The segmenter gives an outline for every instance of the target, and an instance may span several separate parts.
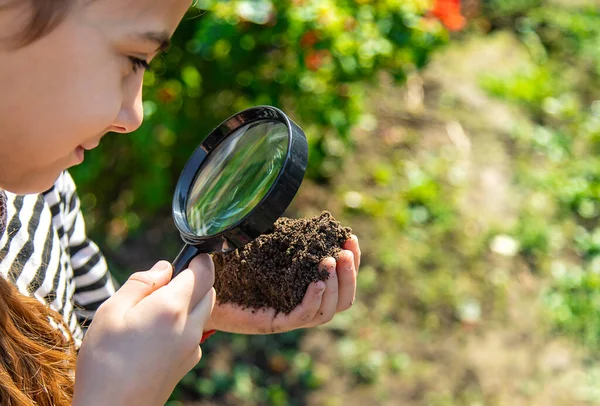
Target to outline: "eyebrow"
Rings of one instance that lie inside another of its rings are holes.
[[[144,41],[148,41],[153,42],[157,44],[157,51],[164,52],[168,50],[171,44],[170,35],[166,32],[144,32],[146,33],[136,34],[134,36]]]

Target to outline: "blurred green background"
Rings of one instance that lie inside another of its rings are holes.
[[[287,215],[306,218],[327,209],[359,236],[363,253],[355,306],[323,327],[270,336],[242,336],[218,333],[203,346],[204,359],[180,384],[168,405],[425,405],[429,406],[530,405],[600,405],[600,124],[600,3],[596,0],[463,0],[457,9],[455,0],[202,0],[193,7],[175,35],[172,50],[156,60],[145,78],[145,125],[132,136],[110,135],[74,173],[91,234],[103,249],[117,278],[122,281],[132,270],[149,268],[158,258],[173,258],[181,245],[171,220],[170,205],[176,179],[190,154],[211,128],[238,110],[262,103],[284,108],[306,132],[311,146],[308,176]]]

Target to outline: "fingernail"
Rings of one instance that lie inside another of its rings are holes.
[[[159,261],[159,262],[155,264],[153,268],[150,270],[153,272],[160,273],[164,272],[168,270],[170,266],[170,263],[166,261]]]
[[[346,255],[346,259],[347,259],[346,263],[345,270],[349,271],[352,270],[352,269],[354,265],[354,256],[352,252],[351,251],[347,251],[349,252]]]
[[[319,281],[316,286],[317,292],[319,294],[324,292],[325,291],[326,285],[324,282],[320,281]]]

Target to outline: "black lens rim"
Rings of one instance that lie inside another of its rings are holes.
[[[193,153],[183,169],[175,189],[172,208],[174,222],[184,242],[197,247],[203,252],[224,252],[243,246],[270,229],[278,218],[282,216],[297,193],[304,177],[308,161],[308,144],[304,131],[279,109],[271,106],[256,106],[233,115],[212,131]],[[288,131],[288,150],[280,172],[268,192],[252,211],[242,220],[216,235],[205,237],[200,237],[194,234],[187,223],[187,201],[190,189],[208,155],[224,140],[239,128],[260,120],[273,120],[284,124]]]

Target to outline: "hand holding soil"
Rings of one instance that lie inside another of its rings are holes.
[[[259,334],[289,331],[294,329],[317,326],[329,322],[336,313],[349,309],[354,301],[356,289],[356,278],[360,260],[360,250],[357,237],[352,235],[350,229],[342,227],[327,211],[319,216],[309,219],[279,219],[272,230],[239,250],[213,256],[215,266],[217,301],[210,319],[205,328],[245,334]]]

